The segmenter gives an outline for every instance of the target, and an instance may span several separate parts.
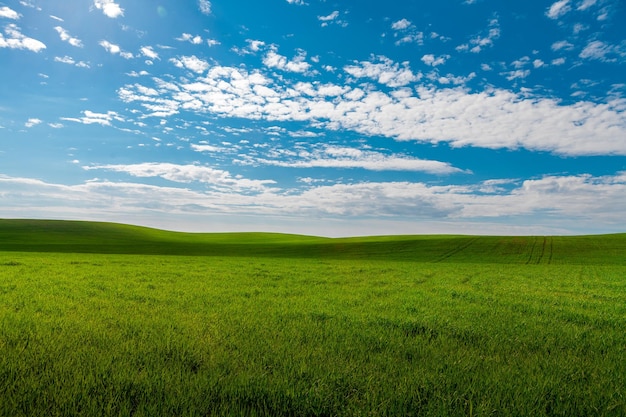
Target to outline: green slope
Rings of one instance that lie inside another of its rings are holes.
[[[309,236],[269,233],[181,233],[121,224],[93,222],[38,220],[0,220],[0,251],[82,253],[155,254],[219,256],[247,256],[352,259],[379,259],[405,261],[434,262],[512,263],[519,264],[609,264],[626,265],[626,234],[575,236],[479,236],[447,235],[379,236],[335,239]]]

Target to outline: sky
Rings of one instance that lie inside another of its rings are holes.
[[[315,0],[76,0],[0,0],[0,218],[36,218],[110,221],[192,232],[259,231],[335,236],[437,233],[520,235],[609,233],[626,231],[626,3],[621,0],[502,1],[498,0],[379,1]]]

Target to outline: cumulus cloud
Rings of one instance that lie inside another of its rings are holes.
[[[203,73],[205,71],[210,67],[209,63],[199,58],[194,55],[190,56],[184,56],[177,58],[171,58],[170,62],[174,64],[176,67],[188,69],[199,74]]]
[[[42,123],[43,122],[41,119],[35,118],[29,118],[25,124],[25,127],[29,128],[37,125]]]
[[[106,50],[106,51],[113,55],[119,55],[124,58],[127,59],[131,59],[134,57],[132,53],[126,52],[121,50],[121,48],[117,45],[109,42],[105,40],[103,40],[98,43]]]
[[[404,18],[392,23],[391,27],[394,31],[393,37],[397,39],[394,43],[395,45],[399,45],[407,43],[416,43],[419,45],[424,45],[424,33],[420,31],[416,30],[415,26],[407,19]]]
[[[450,57],[450,55],[443,55],[436,57],[432,54],[427,54],[423,56],[422,56],[421,60],[427,65],[435,67],[436,66],[444,64]]]
[[[188,33],[183,33],[180,38],[176,38],[176,40],[181,41],[187,41],[193,44],[200,45],[203,41],[202,37],[198,35],[194,36]]]
[[[411,22],[405,18],[402,19],[397,21],[393,23],[392,24],[391,26],[393,30],[401,30],[409,28],[411,26]]]
[[[318,20],[324,22],[328,22],[337,19],[339,16],[339,11],[334,11],[328,15],[324,16],[318,16]]]
[[[469,43],[462,44],[456,47],[456,51],[463,52],[468,51],[474,53],[480,53],[484,48],[493,46],[495,40],[499,38],[501,33],[500,28],[499,22],[497,18],[494,18],[489,21],[489,24],[486,33],[482,34],[478,34],[470,39]]]
[[[159,55],[155,52],[151,46],[144,46],[140,48],[141,54],[150,59],[159,59]]]
[[[15,20],[19,19],[21,15],[15,11],[9,8],[10,7],[2,6],[4,7],[0,7],[0,18],[6,18]]]
[[[74,65],[81,68],[90,68],[90,67],[89,63],[82,61],[76,62],[73,58],[69,56],[59,57],[58,56],[54,58],[54,61],[70,65]]]
[[[110,18],[117,18],[124,15],[124,10],[120,6],[120,5],[116,3],[112,0],[94,0],[94,5],[97,9],[102,11],[104,15]]]
[[[344,71],[350,75],[357,78],[368,78],[376,80],[378,83],[386,85],[390,87],[398,87],[407,85],[421,79],[421,74],[412,72],[407,61],[401,64],[395,62],[384,56],[380,56],[374,61],[363,61],[355,63],[355,65],[349,65],[344,67]]]
[[[60,26],[56,26],[54,29],[57,31],[61,39],[62,40],[69,43],[71,45],[77,47],[83,47],[82,41],[80,39],[70,36],[69,32]]]
[[[40,41],[26,36],[22,34],[19,27],[14,24],[10,24],[5,27],[6,37],[0,33],[0,48],[21,49],[25,49],[34,52],[39,52],[46,48],[46,45]]]
[[[348,24],[346,21],[339,19],[340,13],[336,10],[334,11],[328,15],[322,16],[318,16],[317,19],[322,22],[320,26],[325,27],[332,23],[337,24],[345,28]]]
[[[306,57],[306,53],[302,52],[295,56],[292,60],[288,60],[285,56],[278,54],[275,49],[272,49],[267,52],[263,59],[263,64],[268,67],[296,73],[305,73],[309,71],[311,65],[305,61]]]
[[[206,15],[210,15],[211,13],[211,2],[207,0],[198,0],[198,5],[200,12]]]
[[[561,17],[567,13],[571,10],[571,6],[569,4],[571,0],[561,0],[552,4],[547,11],[546,14],[550,19],[557,19]]]
[[[468,146],[496,149],[501,148],[539,150],[565,155],[626,155],[626,142],[620,139],[626,136],[626,115],[620,102],[596,103],[582,101],[568,106],[555,99],[530,96],[528,92],[518,93],[495,88],[473,93],[462,87],[436,89],[423,86],[407,87],[421,76],[413,73],[407,65],[400,65],[385,58],[372,62],[362,62],[343,68],[352,78],[344,84],[301,82],[290,83],[283,79],[273,80],[257,71],[248,72],[240,68],[213,66],[201,62],[196,71],[200,75],[193,80],[182,79],[174,82],[157,81],[158,98],[143,94],[136,85],[126,85],[117,92],[123,101],[139,103],[145,109],[174,113],[183,110],[226,118],[237,117],[256,120],[308,122],[312,125],[333,130],[348,130],[369,136],[378,135],[395,139],[434,143],[446,142],[455,147]],[[362,78],[372,79],[384,86],[383,91],[370,84],[363,87]],[[510,77],[524,76],[526,69],[519,73],[504,74]],[[181,59],[176,64],[185,67]]]

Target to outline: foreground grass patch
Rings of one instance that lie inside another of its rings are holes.
[[[271,415],[275,416],[374,415],[529,415],[626,415],[626,280],[626,267],[590,265],[517,265],[365,261],[321,259],[14,253],[0,253],[0,416],[101,415]]]

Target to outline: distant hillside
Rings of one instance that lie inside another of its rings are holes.
[[[379,236],[348,238],[330,238],[270,233],[181,233],[121,224],[94,222],[38,220],[0,220],[0,251],[82,253],[137,254],[154,254],[204,256],[250,256],[299,258],[374,259],[403,261],[436,262],[541,264],[591,264],[626,265],[626,234],[575,236],[479,236],[447,235]]]

